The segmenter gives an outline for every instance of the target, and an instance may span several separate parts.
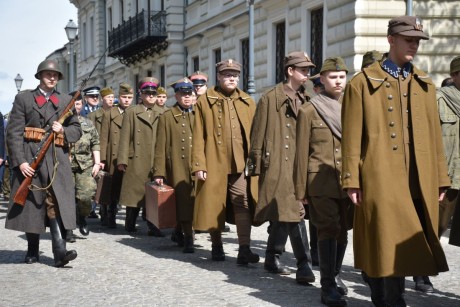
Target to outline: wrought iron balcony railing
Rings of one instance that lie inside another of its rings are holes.
[[[109,56],[119,59],[121,63],[128,65],[132,64],[146,57],[154,54],[166,49],[168,45],[166,40],[167,36],[166,27],[166,11],[147,11],[143,11],[125,21],[117,27],[108,32],[109,48]]]

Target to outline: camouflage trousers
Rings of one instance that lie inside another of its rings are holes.
[[[96,192],[96,182],[91,173],[93,167],[89,167],[84,170],[76,169],[72,169],[74,176],[75,186],[75,190],[77,206],[77,211],[78,215],[83,216],[88,216],[91,211],[91,204]]]

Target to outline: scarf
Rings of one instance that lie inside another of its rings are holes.
[[[452,86],[441,87],[439,90],[439,94],[446,102],[446,103],[451,110],[459,117],[460,117],[460,91],[454,86],[456,85],[450,85]]]
[[[412,64],[409,62],[405,64],[402,68],[399,67],[388,58],[382,62],[382,67],[384,70],[395,78],[398,79],[399,75],[402,74],[405,80],[407,78],[410,73],[412,68]]]
[[[310,101],[320,116],[325,122],[330,129],[333,134],[341,141],[341,130],[342,132],[341,123],[341,106],[342,108],[341,102],[326,95],[322,92],[315,96]]]

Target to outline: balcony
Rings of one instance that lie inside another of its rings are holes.
[[[148,57],[160,52],[168,47],[166,29],[166,11],[146,11],[144,10],[134,17],[131,17],[116,28],[108,32],[109,48],[109,56],[118,59],[123,64],[128,66]]]

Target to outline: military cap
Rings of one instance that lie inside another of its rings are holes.
[[[450,74],[452,74],[456,72],[460,71],[460,56],[457,56],[451,61],[450,66]]]
[[[108,87],[101,89],[100,92],[101,97],[104,97],[108,95],[113,95],[114,93],[112,88]]]
[[[171,87],[175,90],[173,91],[177,92],[192,93],[194,88],[193,89],[193,84],[191,80],[186,77],[184,77],[171,84]]]
[[[289,66],[302,67],[316,67],[312,62],[307,53],[302,51],[297,51],[289,53],[284,59],[283,62],[285,68]]]
[[[167,95],[166,89],[165,88],[160,86],[160,87],[157,88],[157,94],[160,95],[160,94]]]
[[[363,57],[361,69],[362,69],[368,66],[376,61],[381,60],[383,55],[379,51],[373,50],[371,51],[369,51],[364,54]]]
[[[310,77],[309,80],[313,83],[314,87],[322,86],[322,84],[320,79],[320,75],[319,73],[315,75]]]
[[[133,88],[129,84],[125,83],[121,83],[119,86],[119,96],[123,95],[127,95],[134,94]]]
[[[397,34],[405,36],[416,37],[427,40],[430,38],[423,32],[423,26],[419,17],[413,16],[401,16],[390,20],[388,25],[388,29],[387,34],[389,35],[393,35]]]
[[[221,72],[225,70],[231,70],[241,72],[241,64],[236,61],[232,59],[227,59],[216,64],[217,70],[219,72]]]
[[[99,95],[100,93],[100,87],[96,86],[91,86],[93,87],[89,87],[83,90],[83,92],[84,96],[91,95]]]
[[[73,91],[69,93],[69,94],[72,98],[76,93],[78,91]],[[78,97],[77,96],[76,100],[82,100],[82,97],[81,92]]]
[[[197,71],[193,73],[189,78],[195,86],[196,85],[202,85],[206,84],[208,79],[208,75],[207,74],[200,71]]]
[[[153,77],[148,77],[141,79],[138,83],[138,87],[141,92],[150,91],[156,91],[158,87],[159,83],[158,79],[157,79]]]
[[[344,71],[348,74],[348,69],[344,62],[344,60],[340,57],[330,57],[325,60],[321,68],[320,73],[320,74],[326,71]]]
[[[59,65],[57,61],[56,60],[48,59],[43,61],[38,65],[36,74],[34,75],[36,79],[39,79],[39,74],[43,71],[47,70],[57,72],[59,76],[59,80],[62,80],[64,77],[60,69],[59,70]]]

